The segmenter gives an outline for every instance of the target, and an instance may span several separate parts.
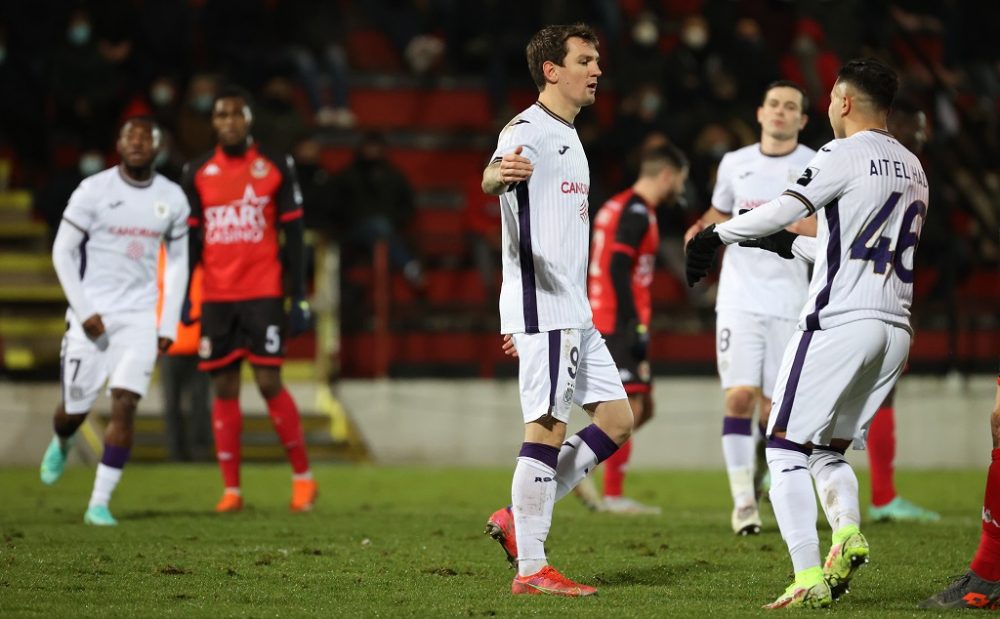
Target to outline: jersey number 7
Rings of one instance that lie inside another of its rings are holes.
[[[922,221],[926,214],[926,205],[920,201],[912,202],[904,212],[898,237],[895,244],[895,250],[889,249],[893,246],[892,239],[886,236],[876,236],[886,223],[901,197],[901,192],[893,192],[885,203],[878,211],[873,218],[852,243],[850,249],[850,258],[873,261],[874,273],[885,274],[887,268],[891,263],[892,269],[902,282],[912,284],[914,280],[914,272],[903,263],[903,254],[909,249],[916,247],[920,233],[911,229],[916,218],[920,217]]]

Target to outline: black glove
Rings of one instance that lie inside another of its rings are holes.
[[[192,304],[189,296],[185,296],[182,306],[181,311],[180,319],[183,325],[190,326],[197,322],[197,318],[192,317]]]
[[[309,304],[305,299],[300,298],[292,300],[289,316],[289,334],[292,338],[311,329],[311,312]]]
[[[649,338],[649,334],[647,326],[641,323],[635,323],[632,327],[631,332],[633,339],[630,347],[630,351],[635,361],[640,362],[645,361],[647,357]]]
[[[783,229],[768,236],[757,239],[746,240],[738,244],[743,247],[754,247],[775,253],[781,257],[787,259],[792,259],[795,257],[792,251],[792,246],[795,240],[799,235],[787,231]]]
[[[715,223],[696,234],[688,243],[686,249],[686,276],[689,287],[693,287],[697,282],[707,275],[714,262],[716,251],[723,244],[715,230]]]

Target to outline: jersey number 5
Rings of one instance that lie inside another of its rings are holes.
[[[895,250],[889,249],[893,246],[892,239],[886,236],[875,236],[882,230],[901,197],[901,192],[894,192],[850,246],[850,258],[873,261],[874,273],[885,274],[887,268],[891,263],[892,269],[902,282],[912,284],[914,280],[914,271],[903,263],[903,256],[906,250],[916,247],[919,237],[919,225],[916,231],[912,230],[915,218],[920,217],[922,221],[926,214],[926,205],[919,201],[912,202],[904,212],[900,228],[900,232],[895,244]]]

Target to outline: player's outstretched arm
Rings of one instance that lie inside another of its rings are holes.
[[[731,244],[752,239],[759,239],[770,235],[811,214],[802,201],[788,195],[782,194],[776,198],[742,215],[717,226],[716,231],[722,242],[726,244]]]
[[[513,152],[505,155],[497,161],[493,162],[485,168],[481,187],[485,194],[498,196],[509,190],[510,186],[519,182],[528,180],[533,172],[533,166],[530,160],[522,155],[523,146],[518,146]]]
[[[189,244],[186,233],[176,237],[165,239],[166,253],[166,264],[164,274],[164,297],[159,329],[159,335],[161,339],[176,340],[177,324],[181,316],[182,305],[188,297],[189,275]],[[185,224],[183,231],[188,230]]]

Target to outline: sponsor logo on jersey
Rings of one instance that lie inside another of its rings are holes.
[[[559,154],[561,155],[565,153],[570,147],[567,145],[563,145],[558,151]]]
[[[147,238],[160,238],[162,235],[162,231],[132,226],[109,226],[108,229],[109,233],[116,236],[135,236]]]
[[[138,261],[144,256],[145,252],[144,245],[138,241],[134,240],[127,245],[125,253],[128,258]]]
[[[266,160],[260,157],[256,158],[250,166],[250,172],[253,177],[259,179],[266,177],[270,169],[270,166]]]
[[[205,226],[205,243],[212,244],[257,243],[263,239],[267,222],[264,211],[270,201],[270,196],[257,196],[251,184],[247,184],[242,197],[227,204],[207,207],[204,212]]]
[[[169,205],[161,201],[159,201],[154,203],[153,207],[155,216],[160,219],[166,219],[169,214]]]
[[[561,192],[565,194],[589,194],[589,184],[582,182],[563,181],[560,186]]]
[[[812,181],[819,173],[819,169],[814,167],[807,167],[803,172],[801,176],[795,181],[798,185],[803,186],[808,186]]]
[[[211,339],[207,336],[202,336],[199,341],[198,353],[199,357],[203,359],[207,359],[211,356],[212,350]]]
[[[210,163],[205,167],[203,172],[205,176],[214,176],[220,174],[221,171],[218,165],[214,163]]]
[[[115,209],[124,204],[124,200],[118,200],[108,204],[108,208],[111,209]]]

